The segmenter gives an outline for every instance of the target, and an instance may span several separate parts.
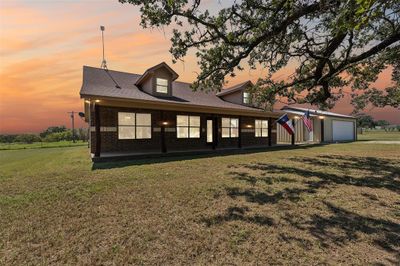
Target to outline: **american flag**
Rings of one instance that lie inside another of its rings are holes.
[[[313,131],[312,120],[310,118],[310,114],[308,109],[302,117],[302,121],[303,119],[304,124],[309,132]]]

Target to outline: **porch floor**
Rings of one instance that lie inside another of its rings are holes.
[[[268,150],[272,148],[281,147],[286,147],[292,145],[286,143],[284,144],[277,144],[270,146],[256,146],[237,148],[218,148],[214,150],[212,149],[203,149],[186,151],[178,150],[169,150],[165,154],[160,151],[142,152],[133,152],[129,151],[125,152],[102,152],[99,157],[95,157],[93,153],[91,153],[91,157],[93,162],[109,161],[115,160],[128,159],[146,159],[164,157],[176,156],[199,155],[207,154],[238,153],[253,151],[259,151]]]

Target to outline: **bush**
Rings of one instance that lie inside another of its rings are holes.
[[[35,142],[41,142],[41,141],[40,137],[34,134],[20,134],[15,138],[14,142],[27,143],[29,144]]]
[[[48,142],[56,142],[65,140],[67,141],[71,141],[72,139],[72,132],[71,130],[67,130],[69,131],[61,132],[51,133],[46,136],[43,140],[43,141]]]
[[[76,138],[77,140],[88,141],[88,129],[84,128],[79,128],[76,132]]]
[[[0,135],[0,143],[10,143],[15,142],[15,140],[18,135]]]

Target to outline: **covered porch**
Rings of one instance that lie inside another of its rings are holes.
[[[289,144],[285,143],[280,144],[274,144],[270,146],[256,146],[237,148],[228,148],[206,149],[192,150],[188,151],[176,150],[169,150],[167,154],[160,151],[138,152],[102,152],[100,157],[95,156],[95,154],[91,152],[91,157],[93,162],[104,162],[116,160],[138,160],[159,158],[172,157],[186,156],[217,155],[227,155],[248,153],[259,152],[263,152],[288,147],[286,148],[294,147]]]
[[[301,117],[305,113],[301,112],[297,112],[291,111],[291,119],[295,129],[295,134],[293,135],[289,134],[281,125],[277,124],[277,143],[282,145],[286,144],[313,144],[320,143],[324,141],[324,116],[310,115],[310,118],[312,122],[313,130],[310,132],[307,130]]]

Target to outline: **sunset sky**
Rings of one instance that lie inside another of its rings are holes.
[[[142,30],[139,25],[140,15],[138,8],[130,5],[122,5],[117,0],[93,1],[57,1],[53,0],[43,1],[35,0],[29,1],[1,0],[0,6],[0,133],[40,132],[49,126],[60,125],[70,126],[68,111],[82,111],[84,105],[79,97],[82,77],[82,66],[86,65],[99,67],[101,63],[101,38],[99,26],[103,24],[106,28],[106,57],[109,69],[140,73],[163,60],[171,65],[180,76],[178,80],[190,82],[195,79],[198,69],[193,52],[185,59],[185,63],[172,64],[169,52],[171,28]],[[369,112],[375,119],[385,119],[400,125],[400,112],[392,107],[383,109],[374,109]],[[242,71],[228,85],[232,85],[249,79],[254,81],[267,72],[262,69],[254,71]],[[337,105],[333,111],[348,114],[352,109],[347,98]],[[390,70],[381,75],[376,85],[382,89],[390,83]],[[218,0],[208,3],[209,10],[221,7]],[[78,118],[76,121],[79,127],[86,125]]]

